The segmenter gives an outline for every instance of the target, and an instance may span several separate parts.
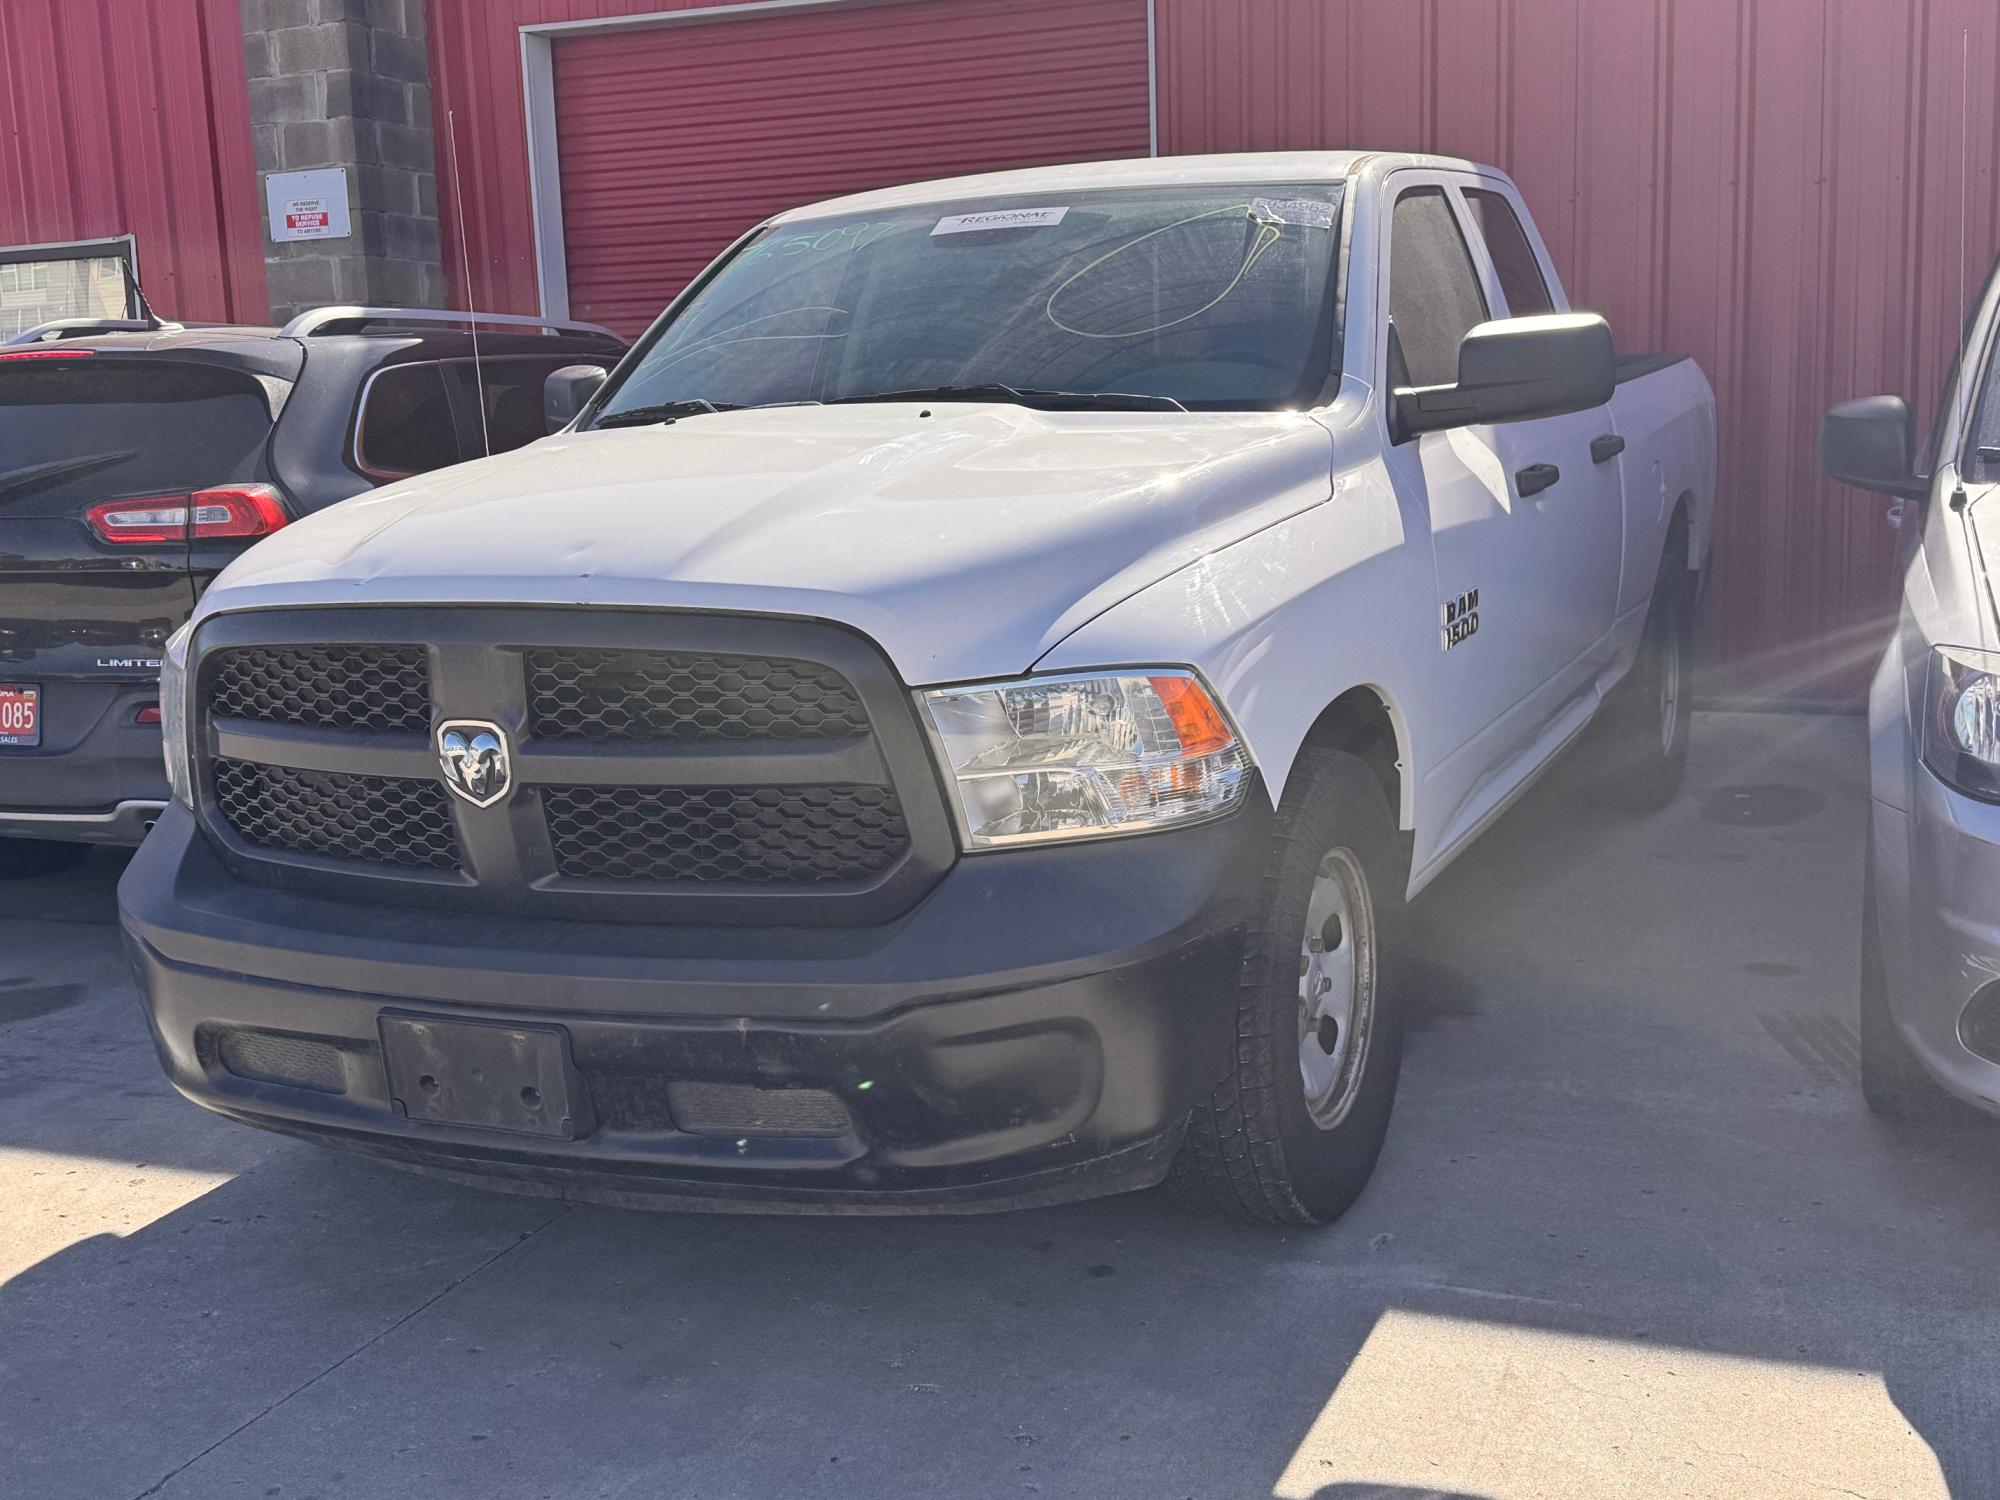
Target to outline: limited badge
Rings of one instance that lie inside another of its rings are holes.
[[[455,795],[477,807],[488,807],[504,798],[511,788],[511,764],[505,732],[496,724],[485,721],[448,721],[438,726],[436,740],[440,765],[446,785]]]

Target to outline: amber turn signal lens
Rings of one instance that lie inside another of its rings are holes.
[[[1189,755],[1205,755],[1225,749],[1232,743],[1233,735],[1222,715],[1200,683],[1188,676],[1148,678],[1180,739],[1183,752]]]

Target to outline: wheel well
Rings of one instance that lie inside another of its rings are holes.
[[[1665,547],[1670,551],[1678,546],[1683,564],[1692,571],[1694,564],[1694,550],[1692,534],[1694,498],[1691,492],[1683,491],[1676,500],[1665,537]]]
[[[1305,737],[1304,744],[1346,751],[1362,761],[1375,776],[1399,825],[1404,821],[1403,782],[1406,766],[1394,714],[1385,699],[1371,687],[1357,687],[1341,695],[1322,712]]]

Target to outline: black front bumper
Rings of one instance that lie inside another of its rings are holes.
[[[913,910],[880,928],[767,929],[597,923],[364,907],[242,882],[226,870],[185,809],[170,809],[120,882],[122,920],[161,1058],[174,1084],[191,1099],[234,1118],[423,1166],[565,1196],[689,1207],[842,1211],[946,1210],[1029,1205],[1148,1185],[1164,1176],[1187,1111],[1213,1086],[1229,1046],[1241,937],[1272,815],[1260,787],[1240,814],[1202,827],[1137,838],[963,857]],[[413,1121],[392,1102],[378,1024],[384,1012],[562,1027],[581,1098],[579,1138],[559,1139]],[[691,1129],[670,1086],[723,1085],[726,1099],[773,1101],[771,1090],[809,1090],[837,1112],[837,1122],[805,1133],[709,1116]]]

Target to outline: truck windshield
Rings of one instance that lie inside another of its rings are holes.
[[[592,425],[775,403],[859,400],[907,391],[1056,404],[1062,395],[1140,397],[1132,405],[1217,410],[1271,409],[1316,399],[1335,372],[1332,286],[1341,189],[1324,183],[1105,190],[944,203],[774,225],[733,255],[666,326],[649,335],[637,363],[601,405]]]

